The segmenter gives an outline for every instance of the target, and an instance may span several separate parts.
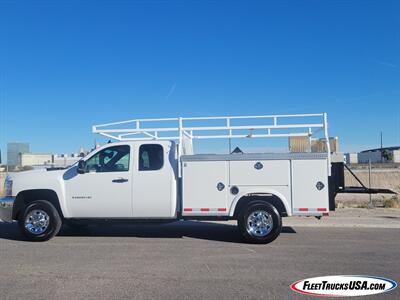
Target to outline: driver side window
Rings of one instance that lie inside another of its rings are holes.
[[[129,171],[130,146],[126,145],[120,146],[114,146],[106,148],[100,151],[94,155],[86,161],[86,172],[114,172]]]

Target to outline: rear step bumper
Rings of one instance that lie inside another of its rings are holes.
[[[356,187],[346,187],[342,189],[340,189],[336,192],[339,193],[356,193],[375,194],[397,194],[397,193],[389,189],[374,188]]]
[[[372,188],[366,187],[360,179],[356,175],[348,166],[341,162],[331,163],[331,176],[329,176],[329,210],[334,212],[335,208],[335,198],[338,193],[376,194],[398,194],[390,189],[376,188]],[[345,186],[344,169],[345,167],[353,177],[358,181],[361,186],[351,186],[349,187]]]

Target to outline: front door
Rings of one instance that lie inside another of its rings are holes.
[[[84,174],[75,174],[69,178],[64,178],[65,182],[67,198],[67,205],[71,216],[75,218],[128,218],[132,217],[132,186],[131,147],[128,145],[117,145],[101,149],[86,160],[86,169]]]

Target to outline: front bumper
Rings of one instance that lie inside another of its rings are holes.
[[[15,197],[4,197],[0,198],[0,220],[4,221],[5,222],[12,222],[13,220],[13,215],[12,217],[14,203],[15,201]]]

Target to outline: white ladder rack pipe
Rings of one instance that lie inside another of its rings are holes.
[[[178,156],[185,153],[183,139],[217,139],[246,138],[270,138],[304,136],[310,138],[318,132],[323,131],[328,157],[328,166],[330,166],[330,147],[328,131],[328,126],[327,113],[319,113],[317,114],[294,114],[243,116],[192,117],[186,118],[181,117],[171,118],[136,119],[97,125],[93,125],[92,132],[118,141],[145,140],[174,140],[178,142]],[[194,121],[200,121],[207,124],[203,125],[191,126],[185,124]],[[246,123],[256,120],[261,124],[254,125]],[[245,124],[233,125],[232,123],[239,120]],[[224,123],[221,125],[212,124],[218,121]],[[151,123],[156,123],[154,127],[148,125]],[[317,122],[311,122],[311,119],[317,119]],[[247,130],[247,134],[242,132]],[[330,174],[330,167],[328,169]]]

